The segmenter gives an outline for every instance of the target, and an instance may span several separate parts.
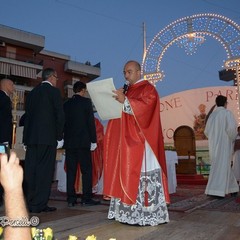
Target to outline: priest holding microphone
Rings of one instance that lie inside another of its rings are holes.
[[[164,223],[169,222],[169,217],[167,207],[169,200],[167,177],[167,172],[162,131],[160,119],[160,102],[158,94],[154,86],[147,81],[141,78],[141,67],[139,63],[133,60],[126,63],[123,70],[124,76],[128,84],[125,84],[123,88],[113,91],[115,100],[122,104],[122,111],[121,118],[109,120],[104,140],[104,189],[103,194],[111,197],[111,200],[108,215],[108,219],[114,219],[119,222],[142,226],[149,225],[153,226]]]

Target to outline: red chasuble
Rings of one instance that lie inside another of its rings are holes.
[[[166,164],[162,131],[160,119],[160,103],[158,94],[154,86],[153,86],[147,81],[142,81],[130,86],[126,95],[133,111],[133,116],[124,112],[123,111],[120,119],[109,120],[104,140],[104,194],[116,198],[120,198],[122,202],[130,205],[135,204],[138,192],[138,188],[140,181],[140,177],[144,151],[145,147],[145,140],[148,142],[160,165],[162,170],[162,181],[163,189],[165,194],[166,202],[169,203],[169,197],[167,179],[167,171]]]

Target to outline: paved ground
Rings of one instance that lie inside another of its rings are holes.
[[[169,223],[160,225],[155,227],[147,226],[148,227],[131,226],[119,223],[113,220],[107,220],[108,202],[104,201],[102,205],[97,206],[85,207],[78,205],[73,208],[68,208],[66,201],[50,201],[51,206],[55,206],[59,209],[54,213],[42,213],[38,215],[41,221],[40,227],[52,227],[55,233],[55,237],[59,240],[67,239],[68,235],[71,234],[78,236],[80,240],[84,239],[89,235],[93,234],[97,236],[97,240],[107,240],[111,238],[115,238],[118,240],[141,240],[139,239],[159,240],[235,240],[240,239],[240,211],[236,212],[220,210],[205,210],[195,209],[189,212],[183,212],[169,211],[170,219]]]
[[[38,228],[42,228],[51,227],[54,232],[55,240],[67,240],[69,235],[74,235],[78,236],[78,240],[83,240],[88,236],[94,234],[97,238],[97,240],[108,240],[113,237],[117,240],[177,240],[236,240],[240,239],[240,211],[235,212],[224,209],[214,210],[199,209],[195,208],[189,212],[185,212],[169,211],[170,219],[170,223],[159,225],[154,227],[148,226],[147,227],[131,226],[107,219],[108,205],[108,201],[103,201],[101,205],[88,207],[79,205],[73,208],[68,208],[66,201],[62,201],[50,200],[49,205],[57,207],[57,211],[50,213],[43,213],[32,215],[39,217],[40,221]],[[4,216],[4,208],[0,207],[0,214]],[[184,192],[183,188],[180,193]],[[201,190],[197,189],[198,193]]]

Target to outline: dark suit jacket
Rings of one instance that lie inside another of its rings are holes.
[[[63,139],[64,116],[63,107],[60,91],[46,82],[41,84],[36,87],[28,94],[26,102],[26,113],[24,125],[23,139],[24,145],[41,144],[55,146],[57,145],[57,140]]]
[[[13,129],[12,116],[12,104],[10,99],[6,94],[4,91],[0,90],[0,143],[5,142],[9,142],[11,146],[12,140],[12,133]]]
[[[64,148],[89,148],[90,150],[91,143],[96,143],[96,133],[95,122],[92,105],[91,100],[87,98],[78,95],[74,95],[71,99],[67,100],[64,104],[65,119],[64,134]]]

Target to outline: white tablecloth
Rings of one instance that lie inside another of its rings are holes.
[[[62,192],[66,192],[66,173],[64,169],[65,159],[65,154],[64,156],[63,154],[62,159],[63,160],[57,161],[56,174],[56,180],[58,180],[58,187],[57,185],[58,191]]]
[[[64,169],[65,160],[65,156],[63,153],[62,158],[62,160],[57,161],[56,174],[56,180],[58,180],[58,184],[57,187],[58,191],[62,192],[66,192],[66,173]],[[96,186],[93,186],[92,192],[96,194],[102,194],[103,190],[103,173],[102,175]]]
[[[178,163],[178,157],[176,152],[174,151],[167,151],[169,150],[165,151],[165,152],[167,167],[168,181],[169,193],[175,193],[176,191],[177,184],[176,173],[176,165],[174,165]],[[62,159],[63,160],[57,161],[56,176],[56,180],[58,180],[58,190],[62,192],[66,192],[66,173],[64,169],[65,155],[64,156],[63,154]],[[92,191],[98,194],[101,194],[103,186],[103,181],[101,178],[98,185],[98,190],[95,189]]]
[[[176,191],[177,184],[176,173],[176,165],[174,164],[178,164],[178,157],[176,151],[172,151],[166,150],[165,152],[167,167],[168,181],[169,193],[175,193]]]

